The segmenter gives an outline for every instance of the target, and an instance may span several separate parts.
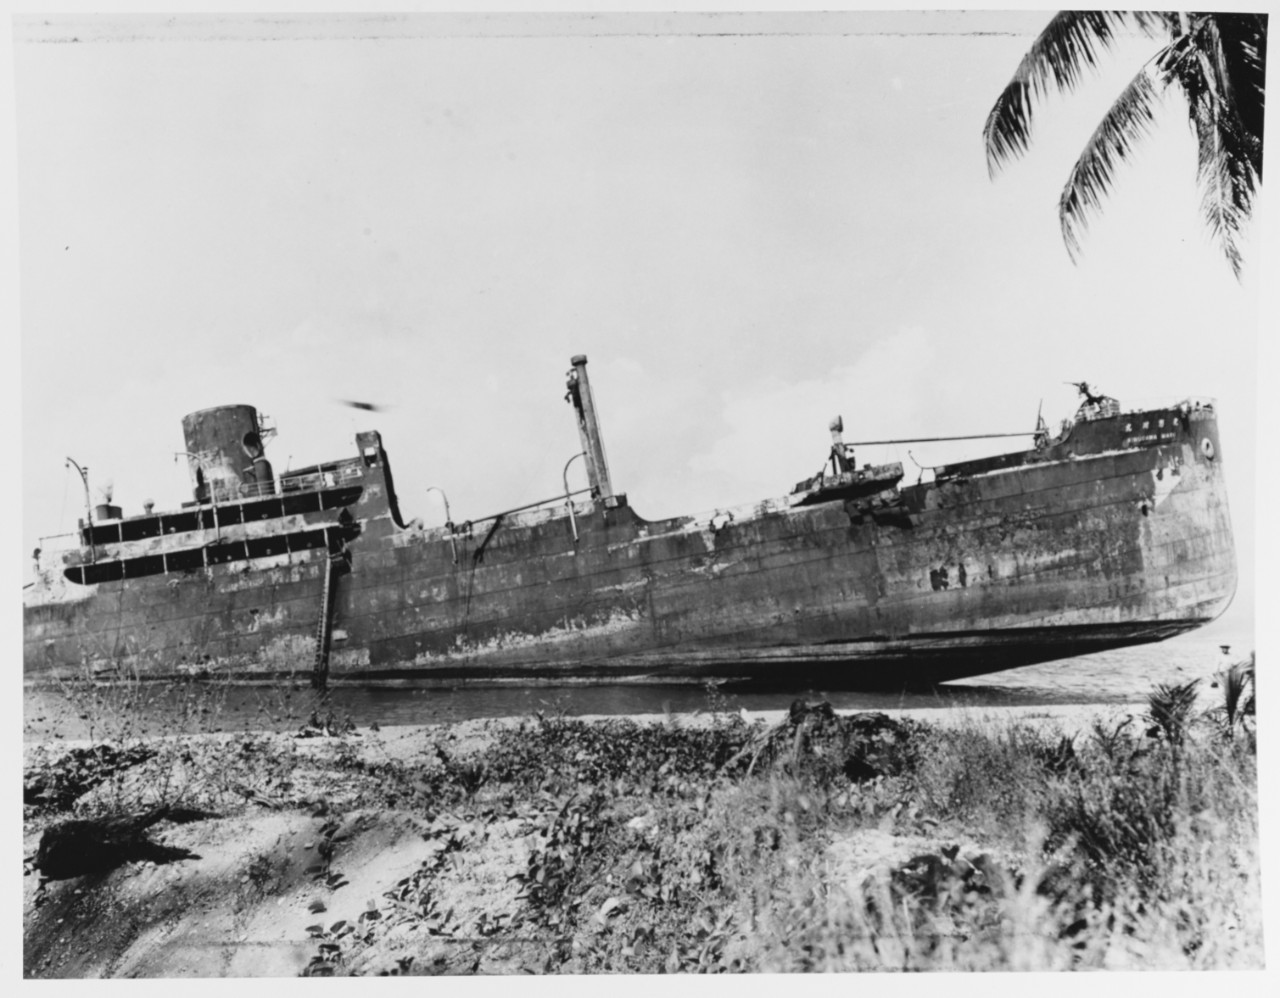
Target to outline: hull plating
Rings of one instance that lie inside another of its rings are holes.
[[[270,550],[273,538],[349,528],[344,553],[350,570],[334,576],[328,675],[335,682],[451,681],[585,677],[613,681],[674,677],[782,679],[810,672],[853,685],[881,686],[945,680],[1164,638],[1206,623],[1224,611],[1235,590],[1236,570],[1214,418],[1183,413],[1177,431],[1141,438],[1119,425],[1055,441],[1045,453],[957,467],[936,482],[885,491],[877,502],[792,496],[698,518],[646,521],[623,503],[584,502],[571,519],[563,507],[491,518],[464,532],[401,526],[380,437],[365,434],[359,496],[348,505],[220,529],[211,549]],[[311,672],[333,544],[295,551],[281,539],[278,552],[138,578],[77,585],[50,568],[27,594],[24,659],[26,680],[207,675],[262,682]],[[138,550],[165,551],[162,536],[91,550],[96,566]]]

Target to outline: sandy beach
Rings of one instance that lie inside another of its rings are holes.
[[[646,958],[644,942],[701,912],[718,911],[697,950],[672,937],[671,952],[643,969],[695,970],[717,931],[716,967],[769,970],[746,962],[753,943],[723,869],[738,852],[715,848],[716,835],[782,835],[764,860],[818,864],[827,887],[855,892],[868,882],[888,883],[916,856],[949,854],[957,864],[998,855],[1008,845],[910,801],[893,769],[855,783],[829,767],[832,743],[816,736],[851,721],[743,710],[736,715],[649,715],[631,718],[478,720],[442,726],[180,735],[147,743],[145,760],[111,773],[62,811],[29,806],[24,828],[24,970],[27,977],[294,976],[301,974],[504,973],[625,968]],[[108,870],[48,880],[32,867],[45,830],[72,816],[143,811],[166,799],[196,813],[149,828],[143,853]],[[1015,728],[1049,746],[1066,735],[1081,743],[1096,724],[1112,730],[1143,706],[1127,708],[1066,706],[885,711],[876,740],[893,743],[899,722],[999,741]],[[567,915],[539,896],[552,856],[573,854],[584,867],[591,862],[592,834],[607,844],[593,879],[580,882],[563,869]],[[89,751],[82,743],[26,746],[27,783],[65,771],[67,752]],[[529,778],[530,750],[552,737],[569,740],[564,762]],[[1145,966],[1142,953],[1115,950],[1106,965]],[[568,814],[581,837],[566,843]],[[652,863],[652,884],[635,872]],[[758,745],[745,776],[742,759]],[[744,746],[735,763],[726,746]],[[612,759],[607,772],[591,753]],[[782,749],[763,751],[769,737]]]

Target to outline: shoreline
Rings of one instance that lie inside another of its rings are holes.
[[[1133,703],[915,707],[905,708],[834,708],[836,716],[849,717],[860,714],[882,714],[893,719],[910,719],[941,727],[973,726],[990,727],[1017,723],[1076,737],[1087,731],[1096,720],[1117,725],[1126,717],[1138,718],[1146,708],[1145,703]],[[484,732],[496,732],[514,728],[534,717],[531,713],[450,721],[446,720],[419,724],[356,725],[351,732],[359,736],[376,736],[383,742],[416,742],[445,731],[470,739]],[[588,723],[628,722],[640,725],[666,725],[688,729],[704,728],[737,716],[747,723],[775,727],[789,715],[786,709],[754,710],[742,709],[717,713],[700,710],[694,712],[565,715],[563,719]],[[278,728],[264,727],[132,736],[124,741],[172,741],[187,738],[231,739],[248,736],[291,735],[291,731]],[[67,738],[55,737],[24,740],[23,757],[37,751],[82,749],[105,742],[122,741],[117,738]]]

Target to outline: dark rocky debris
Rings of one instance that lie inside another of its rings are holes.
[[[108,744],[98,744],[90,747],[72,749],[49,764],[26,772],[23,787],[24,804],[40,811],[65,811],[71,809],[76,800],[120,772],[147,761],[156,755],[156,749],[140,745],[120,749]]]

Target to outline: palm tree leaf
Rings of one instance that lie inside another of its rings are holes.
[[[1240,40],[1225,38],[1220,18],[1210,15],[1200,15],[1203,22],[1197,26],[1187,45],[1172,46],[1164,67],[1166,79],[1179,85],[1187,96],[1199,145],[1198,179],[1204,180],[1211,173],[1231,173],[1242,186],[1231,199],[1234,205],[1247,213],[1251,205],[1254,189],[1261,176],[1263,92],[1256,67],[1249,67]]]
[[[994,104],[985,124],[983,133],[989,172],[993,177],[1003,163],[1027,150],[1030,134],[1032,101],[1044,97],[1052,87],[1064,92],[1072,90],[1081,79],[1084,68],[1097,66],[1099,51],[1110,47],[1115,30],[1122,22],[1131,21],[1148,34],[1166,27],[1165,15],[1146,13],[1140,15],[1113,11],[1062,11],[1055,16],[1037,38],[1020,63],[1013,77]]]
[[[1190,725],[1198,691],[1199,679],[1182,684],[1157,684],[1147,698],[1146,718],[1170,743],[1177,745],[1183,741]]]
[[[1265,85],[1266,18],[1259,14],[1200,15],[1205,21],[1203,29],[1206,37],[1212,41],[1213,65],[1220,94],[1223,98],[1222,109],[1230,112],[1232,124],[1246,144],[1250,166],[1260,182],[1262,174],[1262,158]]]
[[[1029,143],[1033,103],[1054,87],[1069,92],[1103,49],[1109,48],[1119,26],[1127,22],[1149,36],[1164,36],[1170,43],[1134,78],[1094,133],[1071,172],[1058,202],[1063,238],[1073,261],[1078,255],[1080,233],[1109,190],[1117,167],[1152,123],[1154,99],[1175,84],[1187,98],[1190,122],[1198,143],[1197,180],[1201,187],[1201,210],[1238,278],[1242,262],[1237,238],[1251,216],[1256,191],[1262,179],[1267,14],[1251,13],[1069,11],[1058,13],[1036,39],[989,113],[983,132],[989,173],[993,176],[1004,163],[1025,151]]]
[[[1165,11],[1133,11],[1127,13],[1129,19],[1135,24],[1149,37],[1159,36],[1178,37],[1182,32],[1182,16],[1179,12]]]
[[[1059,200],[1059,218],[1064,240],[1073,261],[1077,258],[1080,246],[1078,232],[1086,228],[1089,214],[1100,210],[1102,200],[1112,184],[1116,166],[1129,155],[1135,144],[1149,129],[1154,119],[1153,106],[1159,96],[1156,83],[1155,63],[1153,59],[1134,77],[1098,125],[1072,169]]]
[[[1187,98],[1191,123],[1198,143],[1197,180],[1201,188],[1201,210],[1212,235],[1220,245],[1235,275],[1239,277],[1243,260],[1236,240],[1251,214],[1261,167],[1261,136],[1246,126],[1240,108],[1249,102],[1248,75],[1234,68],[1227,50],[1239,44],[1237,39],[1226,45],[1217,19],[1212,15],[1196,15],[1192,32],[1174,42],[1160,57],[1160,70],[1164,79],[1179,86]],[[1236,84],[1244,78],[1244,90]]]
[[[1236,240],[1251,214],[1254,192],[1254,177],[1238,136],[1216,107],[1214,102],[1205,101],[1193,111],[1192,119],[1200,148],[1198,178],[1201,188],[1201,206],[1202,214],[1213,236],[1219,243],[1237,279],[1241,274],[1242,257]]]

